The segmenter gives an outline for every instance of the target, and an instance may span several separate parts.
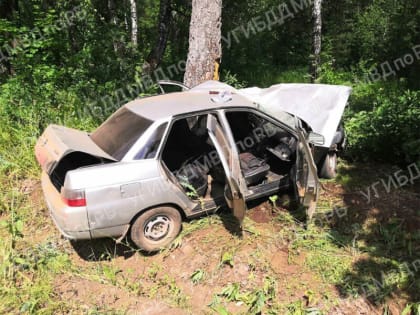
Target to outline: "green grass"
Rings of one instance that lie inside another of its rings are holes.
[[[129,271],[122,270],[113,261],[115,254],[111,251],[107,252],[108,257],[98,257],[98,261],[84,268],[83,274],[75,268],[65,249],[56,243],[47,241],[37,245],[30,244],[24,235],[30,228],[29,220],[30,204],[27,196],[19,192],[16,182],[9,182],[9,193],[2,198],[5,205],[1,234],[1,271],[2,303],[0,311],[5,312],[19,310],[25,313],[52,313],[61,311],[78,310],[77,306],[60,300],[54,294],[53,287],[55,279],[58,275],[74,275],[102,283],[106,283],[143,297],[161,299],[170,305],[190,310],[190,298],[179,286],[175,278],[163,271],[161,265],[157,263],[151,264],[142,277],[135,282],[131,281]],[[259,229],[248,217],[245,222],[245,228],[253,232],[243,239],[233,237],[220,243],[220,264],[218,268],[235,268],[237,252],[243,245],[261,242],[273,242],[278,245],[280,240],[288,244],[290,263],[294,263],[298,254],[305,253],[305,268],[319,276],[319,281],[324,284],[337,286],[346,296],[357,297],[367,291],[380,304],[399,287],[416,286],[416,282],[406,274],[392,274],[382,282],[383,287],[379,287],[373,279],[378,279],[378,267],[389,271],[401,269],[402,262],[385,255],[402,247],[405,253],[408,244],[404,242],[404,233],[398,221],[373,226],[371,231],[354,225],[351,229],[324,224],[320,226],[313,224],[305,228],[304,223],[285,211],[279,211],[273,220],[273,224],[281,226],[281,230],[274,234]],[[230,302],[243,303],[248,314],[257,313],[262,310],[267,314],[279,312],[291,314],[316,314],[319,297],[311,297],[313,302],[308,306],[300,300],[285,304],[271,303],[282,288],[277,286],[278,277],[272,273],[269,261],[264,252],[257,247],[248,257],[247,263],[250,273],[249,283],[255,283],[255,289],[232,283],[226,286],[214,297],[210,308],[223,315]],[[211,216],[185,223],[182,233],[169,251],[164,251],[163,256],[167,256],[196,232],[202,229],[220,228],[223,220],[218,216]],[[191,274],[190,281],[196,285],[201,285],[216,275],[213,271],[209,271],[200,267]],[[372,258],[361,264],[361,254],[374,254],[379,248],[383,254],[382,258]],[[321,199],[320,204],[324,210],[337,204],[338,200]],[[358,240],[353,243],[355,234],[361,237],[374,237],[368,247]],[[258,285],[258,272],[267,275],[262,285]],[[92,314],[104,311],[102,308],[89,310]],[[210,234],[206,242],[216,242]],[[290,290],[298,286],[297,282],[291,286]],[[361,253],[362,247],[365,253]]]
[[[212,309],[220,314],[226,314],[228,313],[222,301],[231,302],[239,302],[245,304],[247,308],[246,314],[260,314],[261,312],[269,314],[276,314],[279,306],[275,303],[277,290],[276,288],[277,284],[275,279],[267,276],[264,280],[261,288],[257,288],[250,290],[244,290],[239,283],[230,283],[223,288],[217,295],[213,296],[213,300],[210,306]]]
[[[20,248],[22,241],[22,236],[13,236],[11,233],[10,237],[1,237],[1,244],[14,243],[14,248],[10,247],[1,247],[0,269],[2,271],[0,280],[1,294],[0,292],[2,302],[0,306],[0,312],[3,313],[13,312],[17,310],[23,313],[53,313],[63,307],[63,302],[55,300],[54,295],[53,286],[54,278],[64,270],[72,271],[71,263],[67,254],[51,243],[42,243],[34,247],[30,247]]]

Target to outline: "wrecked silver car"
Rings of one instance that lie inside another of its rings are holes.
[[[149,251],[155,251],[169,244],[179,234],[183,219],[206,215],[224,206],[230,208],[240,227],[245,215],[247,201],[291,190],[295,191],[310,218],[315,210],[318,191],[317,169],[312,154],[312,145],[330,147],[350,92],[348,87],[317,85],[280,85],[264,90],[254,88],[239,90],[222,83],[209,81],[184,92],[167,94],[134,100],[119,109],[91,134],[58,125],[49,125],[36,144],[35,153],[42,170],[42,188],[53,219],[61,233],[67,238],[77,240],[106,237],[122,238],[128,235],[139,248]]]

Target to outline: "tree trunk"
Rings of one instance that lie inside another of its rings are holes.
[[[218,66],[220,62],[222,53],[221,46],[221,24],[222,0],[192,0],[192,13],[190,25],[189,45],[189,49],[186,67],[186,71],[184,77],[184,84],[191,87],[196,85],[204,81],[218,78]]]
[[[113,0],[108,0],[109,21],[109,22],[113,27],[116,31],[118,29],[119,25],[119,20],[117,15],[115,1]],[[114,37],[113,41],[113,45],[114,51],[117,55],[122,49],[122,44],[119,38]]]
[[[118,23],[118,19],[116,13],[116,8],[115,1],[113,0],[108,0],[108,4],[109,18],[109,22],[113,24],[115,27]]]
[[[11,0],[9,1],[0,1],[0,18],[3,18],[11,20],[13,19],[13,16],[14,12],[18,10],[18,6],[15,0]]]
[[[130,0],[130,5],[131,25],[131,41],[134,46],[137,46],[138,41],[137,40],[138,27],[137,16],[137,7],[136,0]]]
[[[154,47],[146,59],[144,67],[146,71],[150,73],[154,71],[158,67],[161,62],[164,53],[166,48],[172,16],[172,9],[171,0],[160,0],[160,6],[158,28],[158,38]]]
[[[70,23],[67,28],[68,36],[72,53],[76,53],[80,50],[80,46],[78,42],[77,33],[77,27],[75,23]],[[68,3],[69,8],[73,8],[77,5],[75,2],[75,0],[69,0]]]
[[[322,17],[321,13],[322,5],[322,0],[314,0],[313,9],[313,44],[312,42],[313,49],[313,53],[311,67],[311,82],[314,83],[319,76],[320,71],[321,57],[320,58],[321,51],[321,47],[322,25]]]

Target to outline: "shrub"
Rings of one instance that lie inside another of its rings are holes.
[[[420,91],[413,91],[407,90],[400,96],[392,95],[388,95],[383,92],[379,92],[373,104],[373,109],[369,111],[365,110],[360,111],[346,118],[345,125],[348,135],[349,153],[354,156],[364,159],[371,158],[396,163],[409,163],[420,160],[420,140],[418,136],[418,130],[420,126]]]

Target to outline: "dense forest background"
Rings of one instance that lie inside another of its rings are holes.
[[[13,169],[14,161],[19,161],[20,169],[27,170],[33,167],[32,149],[35,140],[48,123],[60,123],[88,130],[96,126],[119,106],[133,98],[156,92],[158,88],[152,83],[159,79],[182,80],[188,51],[189,24],[191,15],[191,0],[146,0],[142,1],[86,0],[51,1],[47,0],[0,0],[0,146],[2,150],[0,162],[2,170]],[[317,82],[322,83],[351,85],[353,91],[344,121],[349,141],[347,156],[351,159],[369,159],[386,161],[398,164],[408,164],[419,160],[420,152],[419,128],[420,124],[420,0],[414,0],[324,0],[322,7],[322,37],[321,72]],[[311,1],[299,0],[284,1],[263,0],[259,1],[223,1],[221,80],[237,86],[257,85],[263,87],[282,82],[310,82],[312,15]],[[136,19],[133,25],[133,7]]]

